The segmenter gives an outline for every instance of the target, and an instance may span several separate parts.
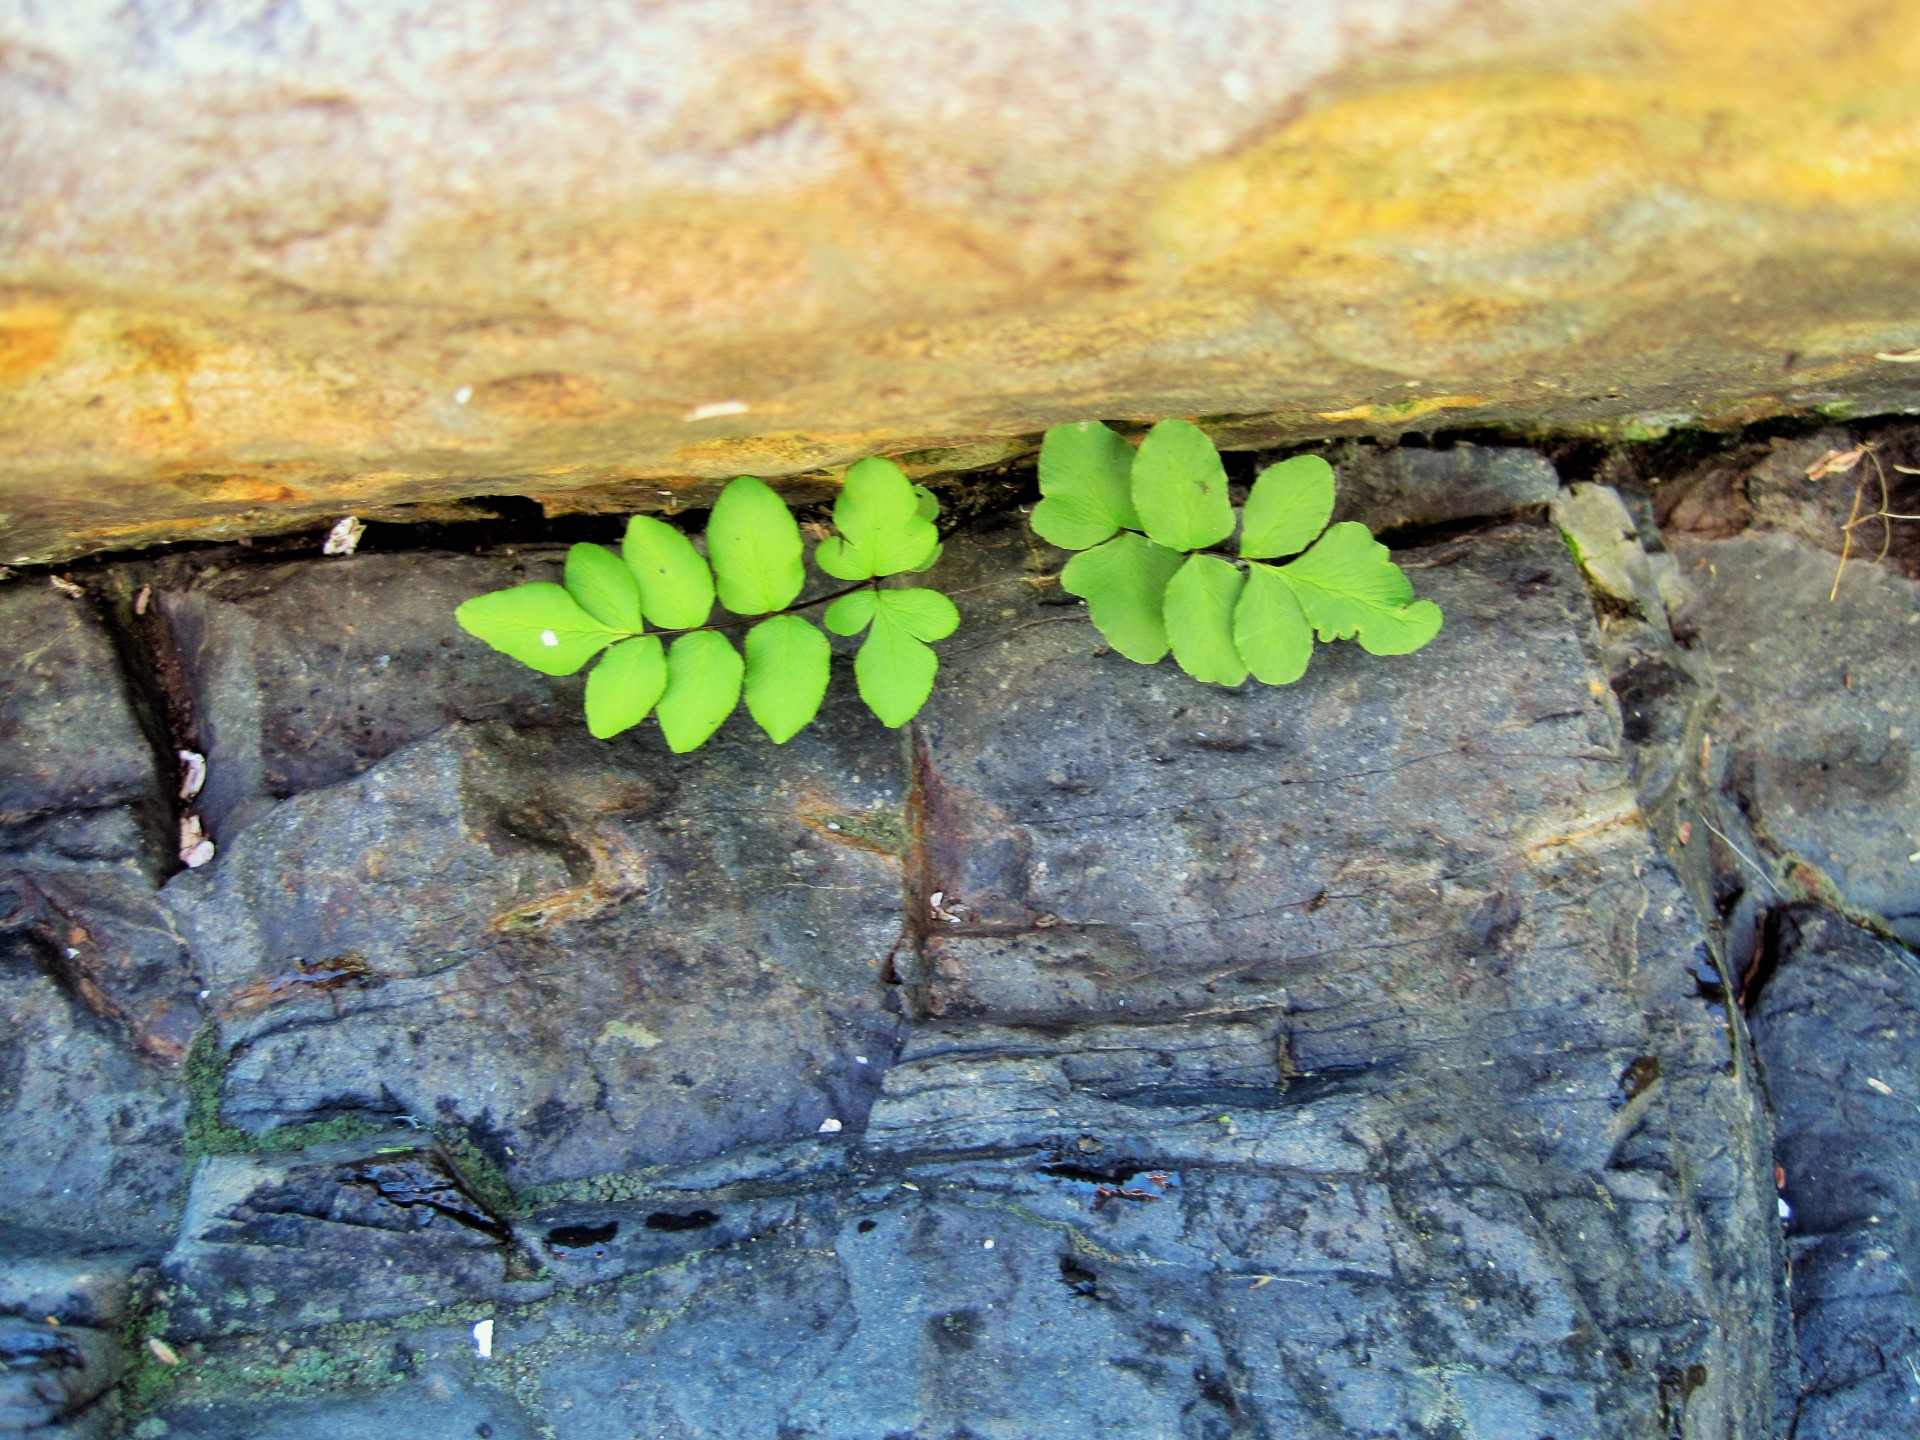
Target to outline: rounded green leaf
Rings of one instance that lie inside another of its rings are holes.
[[[939,663],[934,651],[883,610],[876,610],[873,626],[855,658],[855,671],[860,695],[883,724],[896,728],[907,723],[918,713],[930,695]]]
[[[1285,685],[1300,679],[1308,667],[1313,647],[1313,633],[1294,593],[1274,567],[1250,562],[1243,590],[1234,610],[1232,633],[1236,648],[1254,678],[1268,685]]]
[[[736,706],[741,696],[744,661],[727,638],[714,631],[697,631],[676,639],[667,654],[667,686],[656,706],[660,727],[670,749],[676,753],[690,752],[710,738]]]
[[[1209,437],[1188,421],[1171,419],[1155,424],[1136,453],[1131,470],[1131,491],[1134,507],[1149,538],[1174,550],[1191,551],[1215,545],[1232,533],[1235,521],[1225,470]]]
[[[875,591],[871,589],[860,589],[839,597],[828,606],[823,616],[823,623],[829,631],[842,636],[851,636],[859,633],[872,621],[875,610]]]
[[[915,587],[872,592],[875,606],[917,639],[929,642],[940,640],[952,634],[961,621],[958,609],[945,594],[928,588]]]
[[[712,575],[707,563],[683,532],[651,516],[633,516],[629,522],[623,546],[624,557],[639,584],[643,614],[656,625],[668,629],[691,629],[705,624],[710,616],[715,594]]]
[[[856,581],[872,578],[873,573],[868,559],[862,553],[851,548],[841,536],[828,536],[817,543],[814,554],[814,562],[824,573],[843,580]]]
[[[760,622],[748,631],[745,641],[745,702],[752,717],[776,744],[785,743],[817,715],[830,681],[831,642],[813,625],[798,615],[778,615]]]
[[[921,512],[921,499],[898,466],[877,456],[860,461],[849,469],[834,507],[834,524],[839,533],[816,546],[815,561],[823,571],[840,579],[857,580],[925,569],[937,557],[939,546],[938,529]]]
[[[1084,550],[1103,542],[1121,528],[1138,529],[1142,526],[1132,499],[1133,448],[1118,434],[1097,420],[1053,426],[1044,436],[1039,459],[1039,484],[1043,497],[1031,514],[1032,529],[1043,539],[1062,548]]]
[[[644,629],[639,588],[632,570],[608,549],[597,544],[581,543],[570,547],[565,564],[565,587],[592,617],[609,627],[627,633],[636,633]]]
[[[1239,553],[1246,558],[1267,558],[1293,555],[1305,549],[1326,527],[1332,515],[1336,491],[1334,470],[1326,460],[1316,455],[1300,455],[1269,468],[1257,478],[1242,513]]]
[[[1231,562],[1214,556],[1192,555],[1167,584],[1164,599],[1165,622],[1175,660],[1196,680],[1230,686],[1245,681],[1249,670],[1235,644],[1233,632],[1234,612],[1244,583],[1241,573]]]
[[[918,501],[918,515],[929,522],[937,521],[942,510],[941,502],[931,489],[915,483],[912,488]]]
[[[799,595],[805,579],[800,532],[787,506],[772,489],[754,477],[742,476],[729,483],[715,503],[706,532],[707,548],[721,604],[738,615],[764,614],[787,607]]]
[[[456,609],[456,620],[464,629],[495,648],[547,675],[573,674],[621,634],[596,620],[559,584],[536,582],[486,594],[464,602]]]
[[[626,640],[614,645],[588,676],[585,691],[585,710],[589,731],[595,738],[608,739],[640,723],[660,698],[666,686],[668,675],[662,642],[653,634]]]
[[[1163,599],[1167,583],[1183,562],[1180,554],[1126,531],[1107,543],[1073,556],[1061,572],[1061,587],[1087,601],[1090,620],[1115,651],[1141,664],[1154,664],[1168,652],[1169,642],[1163,614]]]
[[[1363,649],[1375,655],[1407,654],[1422,647],[1438,633],[1443,622],[1442,611],[1430,601],[1415,600],[1412,584],[1392,561],[1389,551],[1361,524],[1349,521],[1333,525],[1306,554],[1276,571],[1292,589],[1321,640],[1357,638]]]

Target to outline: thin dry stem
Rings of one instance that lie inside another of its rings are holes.
[[[1892,537],[1891,522],[1895,520],[1920,520],[1920,516],[1897,513],[1890,510],[1891,495],[1886,473],[1871,443],[1859,447],[1872,462],[1880,491],[1880,506],[1875,510],[1863,515],[1860,511],[1867,481],[1865,475],[1857,485],[1849,519],[1843,528],[1843,547],[1829,598],[1830,603],[1836,599],[1838,588],[1851,555],[1854,529],[1859,525],[1874,520],[1880,520],[1884,537],[1874,563],[1884,562],[1891,549]],[[1893,469],[1899,473],[1920,475],[1920,469],[1894,464]]]

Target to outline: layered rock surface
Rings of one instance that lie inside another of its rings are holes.
[[[1804,814],[1829,851],[1790,851],[1751,777],[1779,736],[1753,676],[1844,661],[1859,678],[1804,695],[1867,723],[1903,682],[1871,667],[1914,583],[1863,563],[1846,576],[1858,611],[1740,602],[1741,586],[1831,579],[1833,556],[1771,533],[1672,540],[1672,631],[1589,589],[1540,507],[1552,470],[1532,452],[1460,449],[1349,457],[1357,512],[1379,526],[1476,525],[1398,556],[1449,618],[1428,650],[1396,661],[1326,646],[1297,686],[1222,691],[1106,653],[1018,517],[989,518],[950,540],[940,574],[965,609],[933,702],[905,733],[880,728],[841,671],[821,722],[777,749],[739,716],[707,750],[673,758],[651,728],[601,744],[578,725],[579,681],[539,679],[459,635],[449,611],[465,593],[549,573],[555,552],[419,553],[291,562],[231,552],[103,569],[79,599],[19,584],[0,594],[22,665],[0,708],[15,763],[6,778],[8,1171],[0,1180],[0,1314],[34,1420],[147,1436],[1027,1436],[1739,1436],[1903,1433],[1915,1207],[1900,1115],[1913,1081],[1899,1054],[1912,962],[1861,869],[1821,859],[1885,840],[1844,806]],[[177,811],[202,815],[218,854],[197,871],[168,863]],[[176,802],[180,726],[208,755],[207,788]],[[1792,1283],[1785,1277],[1767,1098],[1779,1117]]]

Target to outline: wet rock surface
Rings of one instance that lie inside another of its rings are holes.
[[[172,721],[123,674],[155,631],[115,634],[125,612],[19,586],[0,592],[0,620],[59,641],[0,705],[25,746],[0,837],[16,901],[1,955],[0,1318],[81,1347],[0,1407],[60,1434],[335,1436],[1265,1436],[1730,1437],[1903,1434],[1916,1224],[1905,1121],[1913,957],[1896,941],[1895,820],[1796,769],[1789,701],[1818,733],[1898,722],[1901,659],[1886,626],[1912,582],[1862,563],[1831,613],[1793,598],[1830,583],[1833,556],[1774,530],[1659,544],[1644,496],[1623,496],[1623,546],[1653,540],[1659,607],[1596,601],[1541,505],[1541,456],[1465,446],[1409,453],[1451,480],[1368,492],[1371,523],[1442,527],[1521,510],[1399,554],[1448,623],[1427,651],[1394,661],[1324,646],[1299,685],[1228,692],[1111,655],[1051,579],[1061,558],[1007,516],[950,540],[941,578],[965,610],[933,702],[904,733],[874,723],[839,670],[821,723],[777,749],[739,718],[695,756],[670,757],[653,730],[593,743],[575,718],[578,683],[536,678],[460,637],[451,604],[551,564],[551,552],[148,565],[112,583],[146,583],[209,763],[210,866],[170,864]],[[27,888],[100,940],[84,966]],[[1772,1168],[1786,1172],[1788,1289]],[[1825,885],[1854,918],[1799,905]],[[1482,500],[1441,499],[1487,470]]]

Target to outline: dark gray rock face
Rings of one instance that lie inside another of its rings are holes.
[[[199,1022],[192,1001],[192,962],[153,900],[155,881],[172,863],[172,810],[156,771],[152,748],[135,717],[110,640],[87,602],[44,587],[15,586],[0,592],[0,647],[17,659],[0,696],[0,744],[8,758],[0,773],[0,936],[16,936],[42,951],[71,993],[150,1056],[177,1061]]]
[[[1795,906],[1775,914],[1770,947],[1774,968],[1749,1016],[1773,1113],[1788,1221],[1792,1300],[1803,1370],[1795,1440],[1891,1440],[1920,1430],[1920,1377],[1913,1368],[1920,1351],[1920,1023],[1920,965],[1911,954],[1813,906]]]
[[[453,611],[466,598],[527,580],[558,580],[558,568],[550,555],[523,563],[515,558],[388,554],[220,571],[159,594],[190,679],[201,741],[220,762],[210,768],[202,806],[215,839],[225,841],[281,799],[348,779],[388,753],[457,720],[491,720],[520,725],[550,725],[578,711],[580,681],[552,681],[524,667],[501,667],[494,653],[454,624]]]
[[[1825,873],[1848,904],[1883,917],[1910,943],[1920,942],[1920,864],[1909,858],[1920,846],[1920,699],[1913,660],[1920,637],[1920,584],[1867,562],[1850,565],[1832,601],[1837,557],[1779,532],[1755,532],[1720,541],[1676,540],[1674,551],[1697,597],[1680,618],[1700,634],[1722,695],[1725,778],[1757,840],[1781,857],[1807,861]]]
[[[208,721],[216,835],[233,837],[219,867],[174,879],[167,900],[201,956],[232,1059],[223,1118],[251,1130],[343,1111],[470,1127],[517,1182],[535,1183],[709,1155],[863,1116],[896,1041],[877,972],[899,940],[899,743],[843,704],[810,734],[773,753],[740,725],[699,757],[669,763],[656,743],[592,743],[578,729],[579,681],[551,682],[486,650],[453,623],[459,600],[524,579],[558,578],[551,552],[520,560],[381,555],[216,577],[166,599]]]
[[[1341,445],[1329,455],[1341,479],[1334,519],[1363,521],[1378,533],[1511,514],[1548,504],[1559,490],[1559,478],[1552,463],[1538,451],[1522,446],[1485,446],[1462,443],[1439,449],[1407,445],[1388,447]]]
[[[576,681],[548,682],[460,636],[450,612],[467,595],[550,572],[554,554],[387,556],[199,572],[149,566],[207,752],[215,862],[186,872],[169,861],[173,809],[105,628],[67,596],[0,590],[9,635],[56,639],[0,704],[25,757],[0,783],[9,916],[0,967],[0,1317],[95,1348],[58,1393],[18,1388],[4,1414],[147,1437],[935,1437],[1757,1437],[1908,1434],[1905,1357],[1916,1342],[1911,955],[1817,908],[1778,909],[1795,859],[1853,906],[1903,925],[1911,801],[1901,755],[1908,581],[1862,564],[1825,608],[1833,557],[1774,534],[1679,540],[1660,589],[1693,653],[1647,616],[1597,632],[1591,598],[1554,530],[1528,519],[1400,553],[1448,621],[1427,651],[1392,661],[1325,646],[1298,685],[1226,691],[1112,655],[1051,580],[1060,558],[1010,521],[955,537],[938,578],[965,609],[933,701],[907,732],[885,731],[858,704],[842,661],[822,721],[777,749],[741,718],[695,756],[669,756],[652,727],[606,744],[582,734]],[[1365,499],[1371,524],[1426,525],[1531,507],[1552,470],[1533,452],[1419,451]],[[1705,924],[1652,837],[1694,818],[1686,874],[1714,816],[1772,877]],[[1749,1049],[1708,953],[1775,906]],[[1779,1345],[1781,1241],[1755,1054],[1780,1128],[1799,1357]],[[162,1336],[180,1365],[115,1337]]]
[[[212,1156],[197,1170],[179,1241],[163,1268],[178,1289],[170,1334],[192,1338],[242,1331],[296,1331],[342,1321],[396,1318],[459,1301],[500,1300],[514,1293],[507,1274],[504,1224],[466,1191],[447,1162],[398,1133],[360,1143],[335,1141],[288,1157]]]
[[[133,715],[108,637],[88,604],[42,585],[0,589],[0,649],[13,658],[0,696],[0,1000],[0,1253],[31,1255],[122,1248],[158,1253],[171,1230],[185,1165],[179,1151],[184,1107],[180,1097],[126,1047],[162,1059],[179,1056],[197,1025],[190,960],[156,904],[152,887],[166,822],[151,749]]]
[[[1698,1352],[1670,1349],[1681,1316],[1764,1305],[1764,1281],[1714,1235],[1752,1243],[1757,1157],[1687,1136],[1667,1106],[1725,1110],[1724,1130],[1744,1126],[1745,1101],[1724,1077],[1727,1037],[1690,982],[1695,924],[1639,823],[1610,696],[1597,684],[1588,606],[1556,536],[1528,526],[1409,556],[1416,582],[1446,606],[1449,628],[1421,655],[1390,665],[1332,646],[1291,690],[1201,691],[1170,670],[1089,655],[1076,627],[994,616],[1019,584],[1011,574],[975,602],[976,636],[1002,630],[1006,647],[975,639],[924,725],[925,880],[965,922],[927,924],[919,980],[933,1023],[917,1030],[872,1121],[874,1142],[887,1149],[1092,1135],[1122,1161],[1183,1175],[1183,1210],[1235,1268],[1304,1280],[1323,1302],[1295,1340],[1217,1322],[1243,1360],[1256,1414],[1320,1413],[1325,1434],[1387,1432],[1451,1404],[1544,1433],[1637,1433],[1665,1405],[1659,1379],[1703,1364],[1709,1378],[1689,1403],[1751,1426],[1754,1376],[1701,1325]],[[1426,1298],[1393,1318],[1377,1303],[1386,1274]],[[1585,1334],[1608,1334],[1621,1349],[1583,1354]],[[1485,1275],[1490,1290],[1446,1288],[1460,1274]],[[1502,1136],[1500,1145],[1457,1144],[1457,1133]],[[1473,1373],[1468,1393],[1449,1389],[1459,1366]]]
[[[187,1435],[245,1416],[289,1437],[441,1424],[430,1408],[504,1391],[495,1433],[633,1436],[1261,1435],[1736,1436],[1767,1433],[1773,1201],[1749,1091],[1731,1074],[1725,1016],[1697,996],[1700,928],[1638,814],[1585,593],[1551,530],[1523,524],[1406,556],[1450,621],[1428,652],[1393,662],[1330,646],[1296,687],[1225,692],[1112,656],[1040,576],[1054,559],[1009,525],[953,546],[942,577],[968,611],[935,700],[907,737],[882,730],[837,686],[822,724],[778,750],[738,722],[695,757],[669,758],[652,732],[597,745],[566,725],[446,718],[438,696],[395,688],[379,734],[237,832],[212,868],[174,877],[164,901],[204,970],[226,1057],[217,1121],[236,1150],[341,1116],[388,1128],[294,1154],[223,1155],[202,1166],[166,1274],[173,1336],[257,1374],[286,1371],[268,1347],[284,1336],[354,1364],[299,1406],[263,1383],[237,1398],[188,1375],[159,1415]],[[252,675],[318,675],[319,633],[254,620]],[[250,615],[292,614],[263,577]],[[378,1163],[405,1171],[395,1189],[363,1178]]]
[[[388,1388],[363,1397],[323,1397],[302,1402],[224,1403],[170,1415],[165,1440],[233,1440],[242,1435],[262,1440],[367,1440],[371,1437],[403,1437],[414,1440],[542,1440],[540,1429],[508,1397],[470,1377],[437,1369],[418,1378],[403,1378]]]
[[[232,1059],[222,1115],[249,1131],[346,1111],[470,1128],[516,1183],[538,1183],[711,1155],[863,1118],[896,1042],[879,970],[900,939],[898,856],[852,837],[864,818],[897,816],[897,741],[855,720],[769,756],[743,737],[696,760],[669,767],[639,741],[604,747],[579,736],[456,726],[387,759],[353,781],[288,802],[244,832],[215,872],[177,877],[166,896],[203,960]]]
[[[0,1434],[47,1433],[49,1428],[78,1414],[113,1383],[119,1372],[117,1347],[112,1336],[85,1327],[52,1325],[19,1319],[0,1318]]]
[[[57,814],[105,810],[146,803],[157,798],[150,754],[125,698],[110,643],[87,604],[44,585],[12,585],[0,591],[0,632],[5,635],[9,666],[6,685],[0,692],[0,744],[4,744],[8,764],[0,776],[0,823],[11,830]]]
[[[180,1148],[185,1112],[184,1097],[112,1036],[96,1018],[71,1002],[25,953],[0,948],[0,1254],[28,1255],[77,1246],[84,1253],[128,1247],[157,1254],[174,1228],[186,1167]]]

